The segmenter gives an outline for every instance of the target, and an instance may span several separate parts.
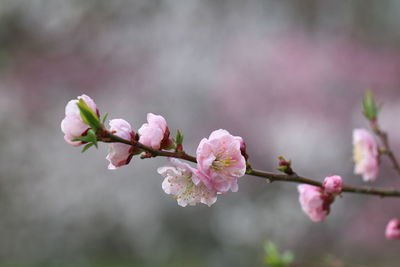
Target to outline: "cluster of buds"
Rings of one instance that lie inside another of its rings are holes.
[[[315,222],[320,222],[324,220],[329,213],[331,204],[334,202],[336,195],[340,194],[343,186],[342,177],[335,175],[324,178],[323,187],[314,186],[306,184],[302,184],[298,186],[298,191],[300,195],[299,199],[303,212],[308,215],[311,220]]]
[[[302,209],[305,214],[314,222],[320,222],[324,220],[329,213],[331,204],[335,201],[335,196],[340,194],[343,187],[343,182],[341,177],[337,175],[333,175],[325,178],[321,186],[315,186],[307,184],[302,184],[298,186],[299,197],[299,201]],[[278,170],[288,175],[297,175],[293,170],[291,161],[286,159],[282,156],[278,156]]]
[[[375,102],[372,92],[369,90],[365,95],[363,102],[363,114],[368,121],[373,132],[379,137],[384,144],[384,149],[380,149],[373,135],[367,129],[355,129],[353,132],[353,157],[355,165],[354,169],[354,173],[358,175],[362,175],[363,180],[367,182],[371,182],[375,181],[379,173],[380,155],[388,152],[388,147],[387,134],[380,130],[378,124],[378,115],[380,107]],[[385,232],[386,238],[390,240],[400,240],[400,219],[394,218],[388,222]],[[396,161],[395,157],[392,155],[391,161]],[[393,165],[397,165],[397,161],[396,163]]]
[[[194,205],[201,203],[211,206],[216,202],[217,196],[238,191],[238,179],[247,173],[252,174],[245,143],[241,137],[231,135],[228,131],[221,129],[213,131],[208,138],[203,138],[198,145],[195,158],[186,154],[183,149],[183,134],[178,130],[175,139],[170,138],[170,131],[164,117],[150,113],[147,114],[147,121],[136,132],[125,119],[113,119],[109,121],[109,127],[105,126],[107,115],[100,119],[100,113],[95,102],[86,94],[68,102],[65,111],[65,117],[61,123],[65,141],[72,146],[79,146],[84,145],[83,152],[93,146],[98,147],[98,141],[110,143],[107,158],[109,162],[108,169],[113,170],[130,163],[133,157],[149,158],[161,155],[169,157],[169,165],[158,168],[158,173],[163,177],[162,188],[166,194],[172,195],[180,206]],[[302,209],[313,222],[322,222],[329,213],[336,196],[340,195],[343,188],[343,182],[341,177],[337,175],[325,177],[322,184],[316,182],[298,185],[299,199]],[[355,129],[353,133],[353,156],[355,164],[354,173],[362,176],[365,181],[374,181],[377,177],[379,169],[379,148],[373,136],[366,129]],[[377,127],[377,115],[378,109],[373,101],[372,94],[368,93],[364,100],[364,114],[374,127]],[[286,174],[291,180],[299,178],[292,168],[291,161],[279,156],[279,163],[278,170]],[[389,222],[386,231],[387,239],[400,239],[400,220],[394,219]],[[198,164],[192,166],[177,159],[177,158],[189,160]]]
[[[242,137],[232,136],[228,131],[220,129],[212,132],[208,139],[206,138],[202,139],[197,149],[196,155],[197,167],[194,168],[176,159],[170,159],[171,166],[162,167],[157,170],[164,177],[163,188],[166,193],[172,195],[178,200],[178,204],[182,206],[190,205],[194,205],[198,203],[203,203],[211,206],[217,199],[217,195],[222,194],[226,194],[228,191],[237,192],[238,188],[237,180],[245,174],[246,170],[246,161],[241,152]]]
[[[291,175],[295,174],[291,166],[291,162],[290,160],[286,160],[283,156],[279,156],[278,159],[278,166],[277,170],[278,170],[289,175]]]
[[[166,151],[174,149],[178,153],[183,153],[183,135],[178,131],[175,140],[170,138],[170,133],[166,120],[162,116],[148,113],[146,122],[135,132],[127,121],[120,119],[110,120],[108,130],[104,125],[106,116],[100,121],[100,113],[94,101],[88,95],[83,95],[67,103],[65,117],[61,124],[61,128],[64,133],[66,142],[74,146],[85,145],[84,151],[93,146],[97,146],[98,141],[110,142],[108,154],[106,158],[109,162],[108,169],[113,170],[130,163],[133,156],[141,154],[141,158],[147,158],[155,156],[151,151]],[[230,191],[238,192],[238,179],[246,173],[247,161],[248,157],[243,139],[238,136],[231,135],[228,131],[220,129],[211,133],[209,137],[202,139],[197,149],[196,156],[197,166],[193,167],[176,159],[169,158],[170,165],[158,168],[158,173],[165,177],[161,187],[166,193],[174,196],[180,206],[194,205],[198,203],[203,203],[210,206],[217,200],[217,195],[224,194]],[[125,142],[112,142],[116,137]]]

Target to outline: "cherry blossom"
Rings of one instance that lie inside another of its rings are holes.
[[[387,239],[392,240],[400,240],[400,219],[395,218],[391,220],[390,220],[386,228],[385,234]]]
[[[109,164],[108,169],[112,170],[127,164],[129,163],[133,155],[134,149],[132,146],[126,144],[120,143],[113,143],[109,145],[109,152],[106,158],[110,163]],[[136,135],[134,131],[132,131],[131,126],[128,122],[122,119],[114,119],[109,122],[110,126],[110,131],[115,135],[119,137],[129,141],[133,139]]]
[[[332,175],[334,176],[329,176],[324,179],[323,186],[325,192],[327,193],[334,194],[338,194],[341,192],[343,185],[342,179],[341,177],[337,175]]]
[[[142,125],[138,132],[140,136],[139,142],[154,149],[161,149],[169,147],[171,145],[171,141],[169,138],[170,133],[166,121],[162,116],[153,114],[154,113],[147,113],[147,120],[148,122]]]
[[[371,134],[367,130],[363,129],[355,129],[353,132],[353,157],[355,164],[354,173],[363,176],[363,181],[372,181],[376,180],[379,171],[378,154],[378,147],[375,140]]]
[[[206,187],[197,176],[198,171],[187,164],[180,161],[176,159],[170,159],[171,166],[166,166],[158,168],[157,172],[165,178],[162,184],[162,187],[166,194],[171,194],[177,199],[178,205],[184,207],[188,205],[194,206],[198,203],[202,203],[210,206],[216,202],[217,198],[217,192]]]
[[[197,167],[200,172],[199,177],[208,187],[222,193],[226,193],[228,191],[236,192],[238,189],[237,179],[245,174],[246,170],[246,161],[241,152],[241,147],[243,150],[244,144],[242,139],[243,138],[231,135],[228,131],[220,129],[212,132],[208,139],[206,138],[202,139],[197,149],[196,155],[197,161]]]
[[[62,120],[61,125],[62,132],[65,134],[64,137],[65,141],[71,145],[75,146],[79,146],[84,143],[80,141],[73,141],[74,138],[80,137],[84,135],[90,127],[84,123],[81,117],[80,111],[77,104],[80,99],[83,99],[88,106],[99,116],[99,112],[98,111],[95,103],[92,98],[84,94],[76,99],[69,101],[65,109],[65,118]]]
[[[302,184],[298,186],[299,200],[301,207],[305,214],[307,214],[312,221],[316,222],[320,222],[324,220],[329,213],[330,209],[330,204],[334,201],[334,197],[330,194],[325,194],[322,188],[306,184]]]

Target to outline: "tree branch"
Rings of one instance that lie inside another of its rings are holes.
[[[377,135],[381,142],[383,146],[382,151],[381,149],[380,153],[387,155],[392,163],[393,167],[398,174],[400,175],[400,165],[397,159],[390,146],[389,141],[388,134],[382,130],[380,128],[376,120],[372,120],[371,123],[371,127],[375,134]]]
[[[172,152],[168,151],[156,150],[150,147],[144,145],[136,141],[130,141],[126,140],[114,135],[107,131],[103,131],[98,137],[100,141],[108,143],[122,143],[134,146],[143,150],[151,154],[152,158],[158,156],[176,158],[181,159],[195,163],[197,163],[196,158],[192,156],[187,154],[183,151],[179,152]],[[308,178],[300,176],[296,174],[291,175],[274,173],[248,168],[246,174],[253,176],[259,177],[265,179],[270,182],[277,181],[291,182],[312,185],[322,187],[322,183],[318,181]],[[390,190],[378,189],[366,187],[361,187],[345,186],[342,188],[342,192],[370,195],[374,195],[382,197],[400,197],[400,191],[394,190]],[[396,167],[398,164],[396,160]],[[400,173],[400,166],[398,169]]]

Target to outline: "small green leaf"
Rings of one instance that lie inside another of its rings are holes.
[[[379,109],[376,105],[374,99],[373,94],[371,90],[368,90],[365,95],[364,99],[363,100],[363,113],[365,117],[369,120],[373,120],[377,117]]]
[[[82,139],[84,138],[82,137],[76,137],[71,140],[73,141],[84,141]]]
[[[109,113],[108,112],[104,114],[102,121],[103,125],[105,123],[108,117]]]
[[[73,141],[81,141],[87,143],[93,143],[98,149],[97,137],[93,129],[89,129],[86,135],[81,137],[74,138]]]
[[[89,142],[93,143],[93,145],[97,148],[98,148],[97,137],[93,129],[90,129],[87,134],[88,135],[86,135],[89,139],[88,138]]]
[[[184,137],[182,133],[181,134],[180,130],[177,130],[176,137],[175,136],[175,141],[177,145],[181,145],[183,142]]]
[[[89,143],[87,144],[83,147],[83,148],[81,152],[83,153],[89,149],[89,148],[93,146],[93,143]]]
[[[266,242],[264,246],[265,252],[265,264],[267,264],[267,266],[279,267],[283,267],[287,266],[293,262],[294,260],[294,255],[290,252],[285,251],[282,255],[279,251],[276,245],[272,242]]]
[[[249,160],[246,160],[246,174],[251,174],[252,172],[253,171],[251,166]]]
[[[92,109],[87,105],[85,101],[81,98],[77,104],[77,105],[80,110],[81,117],[85,124],[89,125],[95,131],[96,131],[102,127],[98,117]]]
[[[288,170],[288,166],[282,165],[284,166],[280,166],[276,169],[279,171],[286,173]]]
[[[267,242],[265,245],[265,250],[266,254],[265,261],[268,265],[275,266],[279,264],[280,262],[280,257],[279,252],[275,244],[271,242]]]
[[[294,259],[294,254],[288,251],[285,251],[282,255],[282,261],[285,265],[289,265],[289,264],[293,263]]]
[[[85,136],[80,137],[72,139],[72,141],[79,141],[84,142],[86,143],[91,142],[91,138],[85,135]]]

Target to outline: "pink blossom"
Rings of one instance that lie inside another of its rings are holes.
[[[198,203],[202,203],[210,206],[215,203],[217,199],[217,195],[216,191],[210,189],[205,186],[200,180],[197,176],[197,170],[191,167],[187,164],[180,161],[176,159],[171,158],[170,161],[173,166],[167,166],[158,168],[158,173],[165,177],[165,178],[162,184],[162,187],[166,194],[171,194],[177,199],[178,205],[184,207],[188,205],[194,206]]]
[[[140,137],[139,142],[154,149],[166,148],[171,144],[171,140],[169,138],[170,133],[166,121],[163,117],[159,115],[155,115],[151,113],[147,113],[147,119],[148,123],[143,124],[138,131]]]
[[[107,169],[115,169],[121,166],[126,165],[129,163],[133,155],[134,149],[132,146],[126,144],[120,143],[113,143],[109,145],[109,152],[106,158],[110,163]],[[126,140],[131,141],[135,136],[135,132],[131,130],[131,125],[126,121],[122,119],[114,119],[109,122],[110,126],[110,131],[115,135]]]
[[[334,197],[330,194],[324,194],[323,190],[319,187],[306,184],[298,185],[299,199],[303,211],[307,214],[312,221],[317,222],[322,222],[329,213],[330,209],[330,204],[334,201]]]
[[[386,228],[385,234],[387,239],[392,240],[400,240],[400,219],[395,218],[391,220],[390,220]]]
[[[353,157],[355,164],[354,173],[363,176],[363,181],[372,181],[376,180],[378,173],[379,169],[378,158],[378,147],[373,137],[367,130],[363,129],[355,129],[353,132]]]
[[[84,94],[80,96],[76,99],[69,101],[65,108],[65,112],[66,116],[61,123],[61,128],[64,134],[64,138],[66,142],[74,146],[78,146],[84,143],[80,141],[73,141],[73,139],[85,135],[85,133],[90,127],[84,123],[81,117],[79,108],[78,108],[77,104],[80,99],[83,99],[90,108],[99,116],[99,113],[96,106],[95,102],[88,96]]]
[[[245,174],[246,170],[246,161],[241,152],[241,147],[244,148],[244,143],[241,137],[231,135],[228,131],[220,129],[212,132],[208,139],[206,138],[202,139],[196,151],[197,165],[199,172],[199,178],[210,188],[222,193],[225,193],[230,190],[235,193],[238,189],[237,179]]]
[[[327,193],[334,194],[338,194],[341,192],[343,185],[342,179],[341,177],[337,175],[332,175],[334,176],[329,176],[324,179],[323,186],[325,192]]]

